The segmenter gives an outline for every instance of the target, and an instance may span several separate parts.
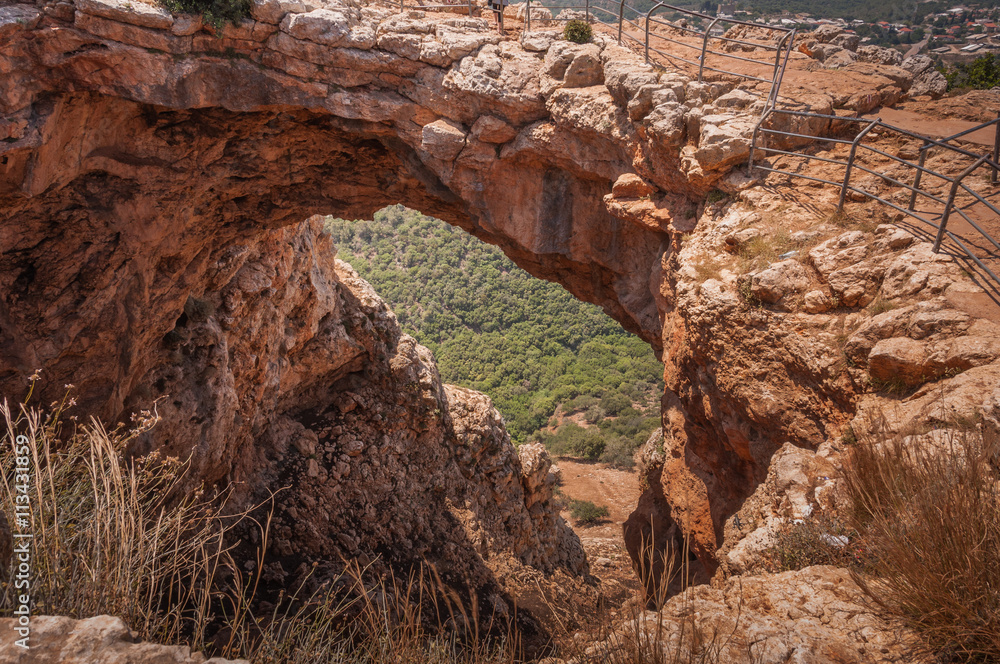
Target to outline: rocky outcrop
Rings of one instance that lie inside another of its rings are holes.
[[[206,659],[201,653],[192,653],[187,646],[160,645],[147,642],[137,642],[121,618],[106,616],[98,616],[80,620],[63,617],[36,616],[31,618],[30,634],[25,648],[14,643],[21,638],[15,630],[16,619],[0,619],[0,664],[91,664],[98,662],[105,664],[248,664],[243,660],[231,660],[220,658]]]
[[[996,323],[984,317],[994,305],[948,255],[933,253],[929,244],[890,224],[849,229],[817,220],[808,208],[837,192],[811,191],[809,205],[794,203],[754,186],[739,187],[740,178],[733,176],[734,196],[706,206],[691,234],[684,238],[661,292],[665,300],[664,353],[666,376],[663,453],[648,468],[649,488],[626,527],[626,541],[652,543],[645,569],[660,565],[655,556],[684,550],[684,538],[711,575],[722,561],[724,574],[743,572],[780,526],[824,505],[815,498],[831,487],[841,460],[836,448],[848,431],[863,432],[858,407],[869,421],[888,416],[895,430],[934,425],[934,395],[948,407],[937,416],[942,423],[952,408],[958,417],[995,417],[996,406],[982,391],[997,367]],[[958,306],[976,293],[986,299],[982,307]],[[785,467],[796,465],[814,470],[793,473]],[[904,401],[893,395],[920,388]],[[757,253],[770,257],[754,264]],[[783,462],[804,454],[802,462]]]
[[[927,96],[939,99],[947,90],[947,82],[943,74],[934,68],[930,56],[919,55],[904,59],[902,54],[896,49],[872,45],[860,46],[858,36],[834,25],[825,25],[806,35],[799,45],[799,51],[820,62],[825,68],[838,69],[851,69],[854,63],[867,63],[879,65],[883,74],[893,78],[910,97]]]
[[[599,661],[610,653],[640,653],[645,660],[693,657],[707,653],[714,659],[737,664],[760,662],[800,662],[804,664],[881,664],[925,661],[911,653],[914,643],[866,608],[862,593],[846,570],[832,567],[816,566],[793,572],[731,579],[716,588],[704,585],[693,588],[669,601],[660,612],[646,611],[626,623],[607,639],[588,650],[589,661]]]
[[[447,578],[480,587],[497,586],[494,563],[505,557],[540,570],[587,574],[586,562],[579,540],[553,510],[549,494],[531,484],[548,458],[536,459],[523,468],[497,411],[483,394],[441,384],[431,353],[399,330],[394,314],[350,266],[334,258],[334,251],[318,220],[293,228],[272,230],[230,264],[230,278],[215,291],[187,301],[185,312],[162,345],[146,380],[162,393],[157,410],[170,441],[191,418],[230,422],[227,440],[234,446],[222,453],[241,458],[235,472],[250,481],[253,501],[267,504],[275,491],[270,544],[273,554],[262,573],[267,584],[286,588],[310,562],[321,561],[324,572],[337,573],[341,559],[403,567],[429,561]],[[259,401],[258,419],[243,432],[236,429],[248,399]],[[178,455],[190,452],[183,442],[165,445],[150,432],[142,444]],[[196,451],[201,467],[210,467],[219,451],[204,443]],[[185,389],[201,383],[196,393]],[[256,542],[252,528],[246,536]]]

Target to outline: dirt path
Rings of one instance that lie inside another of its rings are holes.
[[[863,116],[870,119],[881,118],[883,122],[917,133],[934,138],[944,138],[972,128],[980,124],[959,119],[945,117],[925,115],[914,111],[891,108],[882,108],[878,112]],[[988,127],[962,137],[962,141],[990,147],[994,145],[996,127]]]
[[[609,517],[592,526],[579,525],[574,522],[568,510],[561,513],[580,538],[589,559],[592,573],[601,580],[602,591],[612,606],[620,606],[636,592],[638,585],[623,541],[622,526],[637,504],[640,494],[638,472],[615,469],[606,464],[561,457],[556,460],[561,473],[560,488],[564,498],[589,501],[609,509]]]
[[[573,526],[581,539],[598,537],[603,538],[622,538],[622,525],[636,505],[640,494],[638,476],[636,472],[619,470],[602,463],[585,462],[561,456],[556,462],[561,472],[561,489],[564,495],[570,498],[590,501],[600,506],[607,506],[611,515],[594,526]],[[569,512],[565,511],[562,516],[572,523]]]

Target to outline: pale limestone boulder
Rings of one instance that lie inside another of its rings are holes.
[[[928,55],[917,55],[904,59],[900,65],[901,68],[909,72],[915,77],[928,70],[933,68],[933,61]]]
[[[744,109],[760,101],[760,97],[740,89],[736,89],[722,95],[714,101],[714,106],[721,108],[727,108]]]
[[[425,62],[441,67],[446,67],[463,58],[473,54],[485,45],[497,45],[500,41],[500,36],[490,32],[474,32],[470,34],[453,29],[446,29],[439,25],[437,32],[437,40],[425,40],[421,46],[420,59]]]
[[[885,269],[882,263],[876,259],[863,262],[856,263],[832,272],[827,276],[827,284],[843,306],[856,307],[866,306],[875,298],[879,284],[884,274]]]
[[[563,77],[564,87],[570,88],[587,87],[603,84],[603,68],[600,63],[598,46],[588,43],[573,59],[567,68]]]
[[[840,50],[827,54],[822,61],[824,68],[831,69],[843,68],[852,65],[856,60],[856,54],[852,51],[838,47],[832,44],[823,45],[823,50],[829,51],[836,48]]]
[[[896,256],[886,267],[882,291],[883,295],[888,298],[894,298],[914,295],[920,292],[931,294],[941,293],[957,281],[968,281],[961,276],[959,270],[951,258],[943,253],[933,253],[931,243],[921,241]]]
[[[612,193],[615,198],[639,198],[645,196],[650,196],[655,190],[655,188],[639,176],[633,173],[624,173],[615,182],[612,188]]]
[[[809,35],[813,39],[821,43],[830,43],[836,38],[844,34],[843,28],[830,24],[825,25],[821,25]]]
[[[192,653],[188,646],[161,645],[147,642],[135,642],[135,638],[120,618],[104,615],[80,620],[56,616],[32,616],[29,648],[23,649],[14,643],[18,637],[14,629],[16,621],[12,619],[0,619],[0,664],[249,664],[244,660],[231,660],[220,658],[206,659],[201,653]]]
[[[803,310],[812,314],[822,313],[832,308],[833,302],[828,293],[822,290],[817,289],[807,292],[804,296]]]
[[[774,264],[762,271],[752,275],[750,282],[750,290],[760,301],[771,304],[776,303],[787,295],[803,291],[810,285],[810,275],[808,269],[796,260],[790,259]]]
[[[858,35],[844,32],[836,36],[830,40],[831,44],[837,45],[849,51],[856,51],[860,42]]]
[[[304,13],[310,10],[302,0],[252,0],[251,7],[251,16],[256,20],[276,25],[281,23],[286,14],[293,13]]]
[[[975,367],[989,364],[1000,358],[1000,336],[967,335],[951,339],[947,339],[931,344],[928,350],[927,367],[936,377],[950,372],[959,372]]]
[[[685,107],[679,103],[674,102],[657,105],[644,119],[644,123],[649,134],[663,145],[668,146],[679,146],[685,137],[687,128],[685,116]]]
[[[462,125],[448,119],[441,119],[423,126],[421,148],[433,157],[445,161],[452,161],[457,158],[459,154],[465,146],[466,140],[466,133]]]
[[[808,258],[813,267],[826,278],[835,271],[859,263],[868,256],[867,240],[865,234],[860,231],[850,231],[819,244],[808,252]]]
[[[524,32],[521,37],[521,44],[525,50],[538,53],[543,53],[548,50],[557,37],[556,33],[550,32],[539,32],[534,31],[530,32]]]
[[[720,116],[705,116],[701,118],[698,146],[694,156],[703,171],[719,171],[746,160],[749,154],[754,123],[750,119],[743,116],[732,117]]]
[[[181,15],[174,17],[174,22],[170,29],[171,33],[177,36],[186,36],[195,34],[203,28],[203,17],[200,15]]]
[[[916,77],[910,87],[909,94],[912,97],[928,95],[934,98],[938,98],[944,95],[947,90],[947,80],[942,73],[934,69],[928,69]]]
[[[386,50],[411,60],[419,60],[427,51],[423,51],[424,36],[417,34],[398,33],[392,32],[379,35],[376,42],[379,49]],[[447,57],[441,58],[442,62],[447,62]]]
[[[281,30],[298,39],[307,40],[324,46],[369,49],[375,44],[375,32],[371,26],[359,24],[358,17],[348,9],[318,9],[305,13],[290,13],[281,21]]]
[[[671,90],[660,84],[653,84],[643,85],[632,99],[628,102],[627,109],[630,119],[635,122],[643,119],[656,106],[663,103],[678,102],[677,97]]]
[[[600,48],[594,44],[576,44],[566,41],[557,41],[547,50],[543,63],[543,73],[555,81],[547,87],[553,88],[561,86],[568,87],[586,87],[603,83],[604,73],[600,58]]]
[[[77,11],[107,19],[138,26],[159,29],[168,29],[173,25],[174,20],[169,11],[161,6],[136,0],[76,0],[75,5]]]
[[[873,64],[899,66],[903,61],[902,54],[896,49],[872,45],[862,45],[857,50],[858,61]]]

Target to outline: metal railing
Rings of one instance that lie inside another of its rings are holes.
[[[756,169],[831,185],[840,189],[838,211],[842,211],[849,192],[878,201],[932,228],[935,232],[933,251],[938,254],[946,237],[993,280],[1000,285],[1000,278],[982,261],[1000,259],[1000,243],[973,218],[972,210],[976,206],[984,206],[989,213],[1000,218],[1000,209],[964,182],[969,175],[984,166],[991,168],[990,182],[996,184],[1000,170],[1000,117],[943,139],[936,139],[882,122],[879,117],[874,120],[772,108],[767,110],[756,125],[752,137],[748,168],[750,174]],[[842,166],[845,172],[842,180],[836,181],[810,174],[753,163],[760,153],[786,156]],[[867,143],[863,140],[877,128],[882,133],[893,133],[923,142],[916,163]],[[904,206],[858,186],[852,185],[852,175],[859,171],[910,192],[908,204]],[[850,149],[846,160],[812,154],[794,146],[784,149],[767,145],[767,137],[779,137],[787,142],[811,143],[820,142],[849,145]],[[955,177],[927,167],[927,156],[932,148],[944,150],[972,162]],[[956,139],[992,126],[996,128],[992,154],[983,155],[950,143]],[[806,134],[794,131],[783,131],[767,125],[768,120],[778,115],[813,120],[826,127],[817,134]],[[859,157],[862,151],[879,156],[914,172],[910,182],[870,168]],[[992,247],[978,255],[962,240],[973,241],[948,229],[949,220],[957,214]],[[852,123],[862,125],[850,141],[823,134],[831,127]],[[925,184],[925,178],[933,178],[948,187],[947,197],[933,191]],[[918,196],[940,206],[940,210],[916,210]],[[958,204],[960,195],[966,205]]]
[[[464,0],[453,2],[447,2],[447,0],[438,4],[423,4],[418,0],[399,0],[399,8],[401,12],[405,9],[430,10],[448,10],[452,11],[460,9],[465,9],[471,18],[473,10],[474,5],[472,0]]]
[[[796,33],[795,29],[774,26],[709,15],[659,2],[647,11],[643,12],[626,4],[625,0],[584,0],[584,4],[564,6],[549,3],[547,7],[544,0],[526,0],[524,24],[526,31],[530,31],[532,20],[567,21],[577,17],[560,17],[557,13],[566,10],[582,11],[587,22],[612,26],[620,46],[630,42],[642,47],[645,62],[663,68],[663,64],[655,56],[672,63],[682,63],[697,69],[697,81],[703,82],[706,71],[747,81],[760,82],[769,86],[763,113],[775,105]],[[727,37],[728,32],[713,34],[716,28],[741,26],[760,31],[773,37],[755,41],[750,38]],[[724,47],[730,44],[774,53],[773,59],[764,60],[721,50],[719,43]],[[728,60],[764,66],[764,73],[737,72],[724,68],[720,61]],[[696,52],[687,57],[665,50],[665,43]],[[656,14],[669,11],[684,18],[673,23]],[[704,30],[691,27],[696,22],[709,24]],[[689,34],[694,43],[683,40]],[[710,64],[709,56],[715,56]],[[640,40],[635,33],[643,35]]]

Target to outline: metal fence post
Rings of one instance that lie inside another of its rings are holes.
[[[995,136],[993,153],[992,158],[994,164],[1000,163],[1000,112],[997,113],[997,121],[995,125]],[[998,174],[997,167],[993,166],[991,174],[991,184],[997,184],[998,180]]]
[[[952,184],[935,241],[933,248],[933,253],[938,253],[943,236],[946,231],[946,227],[958,188],[962,180],[986,161],[989,157],[984,155],[952,181]]]
[[[403,4],[404,0],[399,0],[399,4],[400,12],[402,12],[404,7],[403,8]]]
[[[589,24],[591,22],[590,1],[591,0],[586,0],[585,7],[586,18],[586,22]]]
[[[531,32],[531,0],[526,0],[525,28],[525,31],[529,33]]]
[[[771,113],[773,109],[769,108],[766,108],[760,119],[756,124],[753,132],[748,161],[747,177],[752,177],[754,155],[756,148],[760,129]]]
[[[867,133],[880,123],[880,118],[876,118],[859,133],[852,143],[852,145],[846,167],[845,172],[844,180],[837,209],[838,211],[842,211],[845,203],[850,177],[858,146]]]
[[[618,34],[618,44],[621,45],[622,43],[623,18],[624,10],[625,0],[621,0],[619,9]]]
[[[929,143],[929,142],[925,140],[924,145],[921,149],[918,161],[918,168],[914,179],[913,188],[914,189],[911,193],[908,209],[910,211],[914,211],[916,199],[922,176],[923,172],[922,168],[925,166]]]
[[[772,78],[772,87],[768,97],[768,103],[770,103],[772,97],[776,100],[775,86],[779,85],[778,81],[779,73],[781,69],[781,57],[782,49],[786,42],[794,33],[795,30],[788,32],[779,40],[777,44],[775,60]],[[789,51],[791,47],[790,42],[788,45]]]
[[[649,64],[649,32],[650,16],[653,10],[657,6],[655,6],[646,13],[645,18],[645,26],[644,49],[644,58],[646,63]]]
[[[703,78],[703,71],[705,64],[708,40],[709,40],[711,31],[721,18],[717,17],[710,23],[704,34],[698,77],[698,82],[702,82]]]

